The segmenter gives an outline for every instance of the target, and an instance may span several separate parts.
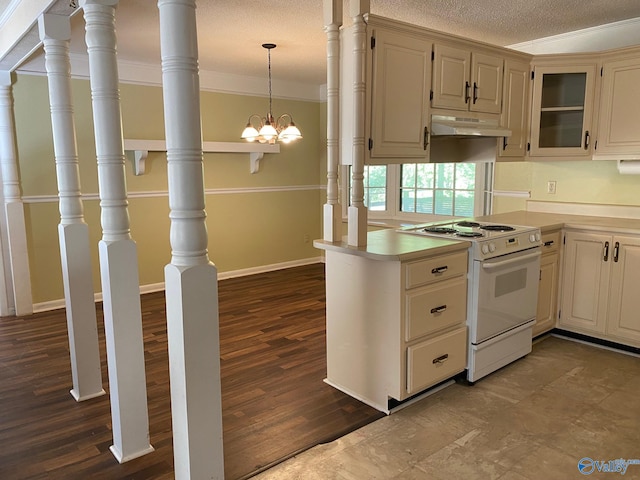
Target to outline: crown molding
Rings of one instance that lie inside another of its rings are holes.
[[[266,78],[244,76],[212,71],[200,70],[200,90],[222,93],[268,97]],[[161,65],[135,62],[118,59],[118,71],[120,82],[124,83],[157,86],[162,86],[162,72]],[[308,84],[283,80],[275,80],[273,87],[273,98],[319,102],[326,101],[326,88],[320,85]],[[84,54],[71,53],[70,57],[72,77],[84,79],[89,79],[89,69],[88,56]],[[19,73],[37,75],[46,75],[44,55],[40,54],[35,56],[15,70]]]
[[[565,33],[511,45],[506,47],[534,55],[539,54],[573,53],[593,52],[631,46],[640,44],[640,18],[634,18]]]

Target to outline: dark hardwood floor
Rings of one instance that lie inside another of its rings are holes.
[[[325,309],[324,264],[306,266],[221,281],[219,287],[221,362],[225,467],[225,477],[229,480],[245,478],[299,451],[336,438],[383,415],[322,382],[325,375]],[[71,381],[66,323],[63,310],[22,317],[0,318],[0,479],[173,479],[173,458],[164,293],[142,295],[143,323],[151,442],[156,452],[120,465],[108,450],[111,443],[109,395],[78,403],[70,396]],[[97,307],[105,390],[108,388],[101,305]]]

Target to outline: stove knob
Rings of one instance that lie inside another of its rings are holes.
[[[540,234],[538,233],[534,233],[536,234],[530,234],[530,235],[529,239],[531,243],[535,243],[540,241]]]
[[[489,253],[489,246],[485,244],[481,246],[481,250],[484,255],[485,254]]]
[[[494,243],[490,243],[489,246],[489,250],[491,253],[495,252],[496,248],[495,244]]]
[[[536,241],[540,241],[541,239],[541,235],[540,233],[536,233],[535,235]]]

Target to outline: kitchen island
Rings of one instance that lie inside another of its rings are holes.
[[[466,309],[468,241],[414,236],[389,230],[369,231],[367,247],[350,247],[344,242],[314,241],[315,247],[325,250],[327,297],[327,383],[387,414],[400,403],[416,396],[465,370],[467,345]]]

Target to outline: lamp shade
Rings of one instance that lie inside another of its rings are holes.
[[[250,142],[254,142],[257,138],[259,135],[259,133],[249,122],[242,133],[241,138],[246,140]]]

